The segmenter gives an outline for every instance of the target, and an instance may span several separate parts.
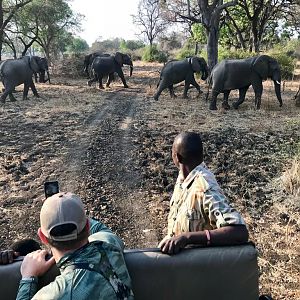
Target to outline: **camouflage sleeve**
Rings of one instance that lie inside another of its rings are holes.
[[[233,208],[229,204],[226,198],[222,193],[218,193],[210,189],[205,192],[204,202],[203,200],[204,209],[210,221],[210,224],[214,229],[230,225],[246,225],[241,215]]]
[[[100,222],[94,219],[90,218],[89,217],[90,227],[90,235],[91,235],[98,232],[107,232],[112,233],[112,232],[107,226]]]
[[[32,281],[25,280],[21,280],[19,286],[18,292],[16,300],[31,300],[37,291],[38,290],[37,279]]]

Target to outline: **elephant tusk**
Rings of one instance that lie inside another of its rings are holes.
[[[282,83],[276,80],[275,82],[280,85]]]

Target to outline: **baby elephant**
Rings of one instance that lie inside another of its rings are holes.
[[[202,73],[201,79],[204,80],[208,77],[208,68],[205,59],[200,57],[192,56],[194,57],[189,57],[183,60],[174,60],[169,62],[165,65],[161,71],[160,76],[160,80],[158,84],[158,89],[154,96],[154,99],[157,100],[164,89],[168,88],[171,96],[173,98],[175,97],[173,85],[180,82],[185,81],[185,85],[184,90],[183,97],[188,99],[187,92],[191,83],[198,90],[199,94],[202,93],[199,85],[196,81],[194,77],[194,73]]]

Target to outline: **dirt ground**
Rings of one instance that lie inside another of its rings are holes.
[[[259,253],[260,283],[261,293],[269,293],[276,299],[300,299],[300,191],[293,188],[291,169],[300,150],[300,109],[295,107],[294,97],[300,82],[285,82],[283,94],[284,107],[280,108],[274,94],[272,82],[265,82],[261,111],[254,110],[253,91],[249,91],[245,103],[241,105],[239,110],[228,110],[209,111],[204,95],[197,99],[195,89],[189,90],[190,100],[181,99],[182,85],[175,90],[179,98],[171,99],[166,90],[157,102],[153,100],[160,65],[136,62],[133,77],[128,79],[129,89],[124,89],[120,81],[116,80],[109,89],[99,91],[96,86],[88,87],[85,79],[73,79],[54,76],[51,84],[38,84],[37,88],[42,98],[35,98],[29,93],[30,100],[21,101],[21,93],[16,94],[18,101],[13,103],[8,100],[0,109],[0,249],[6,249],[12,241],[26,237],[38,238],[36,233],[39,222],[39,211],[44,197],[43,182],[47,180],[59,180],[61,190],[68,190],[80,194],[85,203],[89,215],[104,222],[123,238],[127,248],[138,248],[155,247],[165,233],[169,202],[177,174],[171,159],[171,147],[174,137],[180,132],[186,130],[201,132],[204,142],[206,163],[214,173],[231,202],[243,215],[249,228],[251,240],[255,242]],[[230,100],[237,98],[237,93],[231,93]],[[203,90],[208,89],[202,81]]]

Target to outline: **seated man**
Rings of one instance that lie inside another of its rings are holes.
[[[123,256],[124,245],[120,239],[101,223],[87,218],[81,199],[72,193],[58,193],[46,199],[40,213],[41,228],[37,231],[42,243],[49,247],[53,256],[48,259],[49,253],[45,250],[39,250],[29,253],[24,259],[21,266],[21,272],[22,278],[20,282],[17,299],[119,299],[133,299],[133,293],[131,287],[131,282]],[[38,277],[44,274],[55,262],[59,268],[61,275],[57,276],[55,281],[37,291],[37,283]]]
[[[231,208],[227,200],[217,182],[214,176],[207,168],[203,161],[203,148],[201,138],[199,134],[191,132],[183,132],[175,138],[172,149],[172,157],[175,164],[179,169],[179,174],[170,204],[170,210],[168,218],[168,235],[160,242],[159,247],[163,253],[174,254],[178,253],[180,249],[190,244],[196,244],[206,246],[212,245],[217,246],[239,244],[247,242],[248,238],[248,231],[242,217],[235,209]]]

